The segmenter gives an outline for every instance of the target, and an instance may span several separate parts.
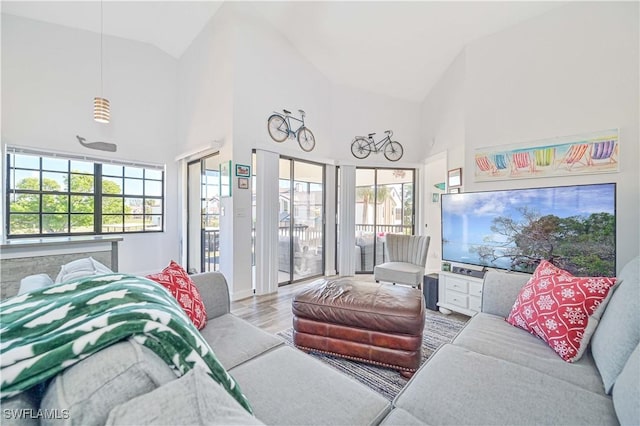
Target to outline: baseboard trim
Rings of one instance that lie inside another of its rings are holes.
[[[241,292],[235,292],[231,295],[231,299],[232,301],[236,301],[248,298],[254,296],[253,289],[248,289],[250,290],[239,291]]]

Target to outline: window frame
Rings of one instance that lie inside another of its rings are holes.
[[[2,187],[5,194],[3,229],[7,239],[31,238],[65,237],[97,235],[139,234],[165,232],[165,217],[166,171],[164,165],[130,162],[73,154],[54,152],[6,145],[4,160],[6,184]],[[27,215],[37,215],[37,232],[27,233],[11,233],[12,217]],[[12,197],[17,195],[33,195],[37,197],[37,212],[12,212]],[[37,175],[39,189],[17,189],[16,172],[24,171]],[[43,225],[47,215],[61,215],[66,221],[62,232],[47,232]],[[44,176],[49,173],[58,173],[66,183],[66,187],[59,190],[43,189]],[[92,176],[93,184],[90,192],[72,191],[72,176]],[[46,196],[59,196],[66,197],[66,207],[59,212],[47,212],[44,202]],[[73,211],[72,198],[75,197],[90,197],[93,204],[93,212]],[[102,184],[105,177],[113,179],[120,179],[122,184],[117,194],[104,193]],[[116,198],[123,207],[120,213],[103,213],[103,201]],[[81,215],[92,216],[92,224],[86,226],[86,230],[74,231],[73,218]],[[37,168],[16,165],[15,155],[31,156],[37,159]],[[51,170],[43,164],[48,160],[66,161],[66,170]],[[107,232],[104,220],[108,217],[120,217],[120,227]],[[75,160],[91,164],[93,171],[73,171],[72,164]],[[142,212],[127,212],[126,208],[132,200],[140,200]],[[104,165],[121,167],[121,177],[111,174],[107,175],[103,170]],[[141,218],[140,229],[138,225],[127,231],[127,218]],[[156,186],[160,185],[159,195],[147,195],[147,186]],[[141,169],[141,176],[128,176],[126,172]],[[140,189],[131,193],[126,183],[136,184]],[[152,211],[146,212],[150,201]],[[152,224],[153,228],[147,227]]]

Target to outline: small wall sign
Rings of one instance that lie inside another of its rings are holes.
[[[251,176],[251,166],[248,165],[236,164],[235,173],[237,177],[245,177],[247,178]]]

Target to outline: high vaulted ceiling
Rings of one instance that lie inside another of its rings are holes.
[[[464,46],[476,39],[496,32],[561,6],[561,2],[409,1],[344,1],[283,1],[235,2],[236,7],[267,22],[280,32],[316,67],[334,83],[412,101],[422,101]],[[104,34],[153,44],[178,59],[224,2],[208,1],[127,1],[103,0]],[[85,1],[57,2],[1,1],[2,12],[37,20],[93,31],[100,32],[100,3]]]

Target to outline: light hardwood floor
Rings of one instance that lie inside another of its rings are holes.
[[[302,282],[279,287],[278,292],[269,295],[255,296],[237,301],[231,303],[231,312],[241,318],[271,333],[276,333],[292,327],[292,321],[293,317],[291,309],[291,302],[293,297],[300,289],[318,278],[313,278]],[[373,281],[373,275],[364,274],[355,276],[359,281]]]
[[[241,318],[271,333],[275,333],[292,327],[292,322],[291,301],[295,293],[309,282],[302,282],[285,286],[279,288],[277,293],[273,293],[268,295],[255,296],[237,301],[231,303],[231,312]]]

